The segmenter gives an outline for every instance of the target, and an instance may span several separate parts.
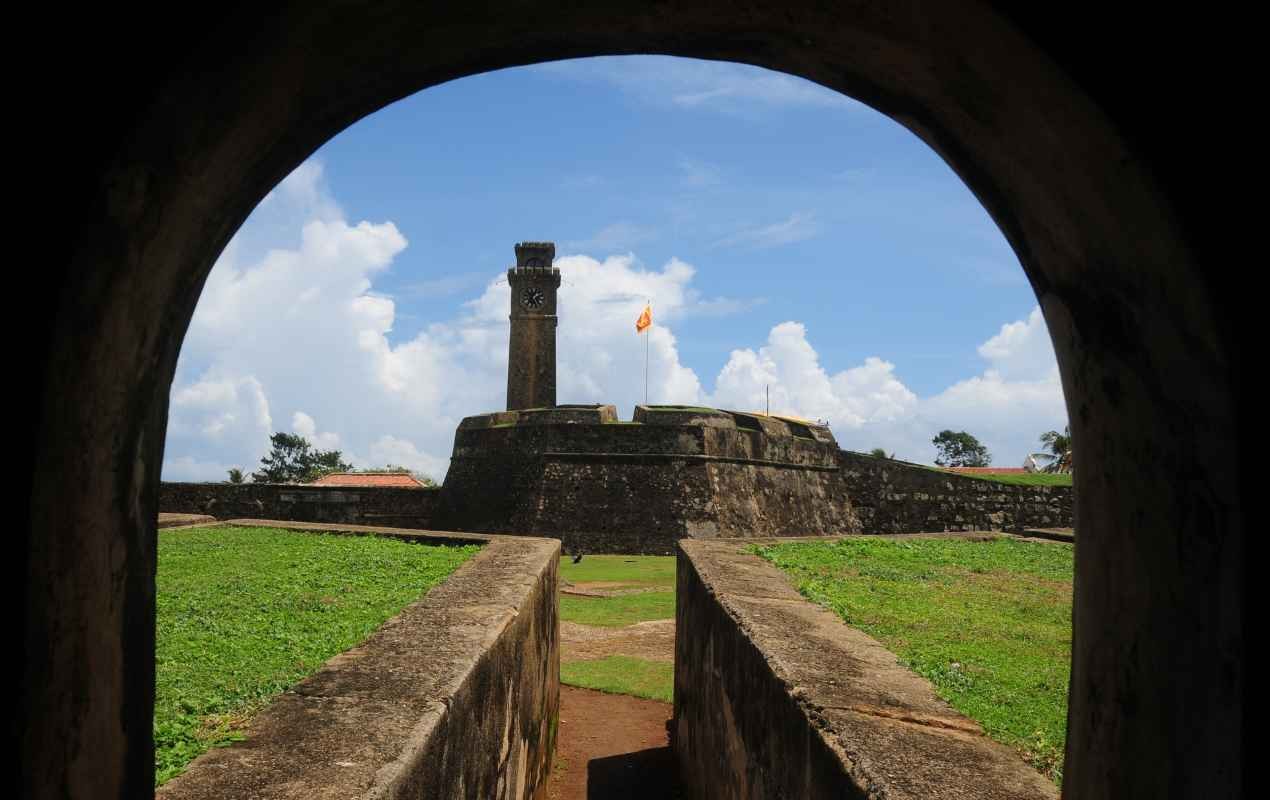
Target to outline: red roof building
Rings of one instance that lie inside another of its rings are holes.
[[[426,488],[426,485],[408,473],[364,472],[366,473],[334,473],[326,475],[308,485],[365,488]]]

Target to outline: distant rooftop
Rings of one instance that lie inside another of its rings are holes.
[[[1022,467],[975,467],[960,466],[956,467],[942,467],[945,471],[968,474],[1025,474],[1029,471]]]
[[[310,485],[368,488],[372,487],[425,488],[427,486],[408,473],[370,472],[363,473],[334,473],[324,476]]]

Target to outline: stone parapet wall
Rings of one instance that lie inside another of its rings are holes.
[[[984,737],[978,726],[941,701],[927,682],[905,668],[875,640],[845,625],[836,615],[803,599],[775,567],[749,552],[744,542],[687,540],[678,543],[673,747],[690,797],[732,800],[872,798],[893,800],[964,797],[991,800],[1049,800],[1059,797],[1056,787],[1028,765],[1015,752]]]
[[[1075,526],[1073,487],[1014,485],[949,473],[908,463],[840,450],[838,458],[846,488],[860,520],[862,531],[868,533],[894,533],[987,530],[1021,532],[1029,528],[1071,528]]]
[[[173,483],[164,481],[160,486],[159,508],[161,512],[210,515],[219,519],[248,518],[340,523],[423,529],[431,528],[440,495],[439,488],[362,487],[357,488],[284,484]]]
[[[698,538],[992,530],[1019,532],[1029,529],[1075,527],[1072,487],[1005,484],[840,450],[827,429],[773,417],[684,409],[636,409],[642,423],[612,422],[612,406],[580,407],[500,413],[466,418],[457,430],[451,464],[443,489],[361,488],[260,484],[162,483],[159,510],[170,513],[205,514],[221,519],[240,517],[546,536],[563,540],[568,552],[673,554],[678,538]]]
[[[525,800],[544,799],[558,730],[559,702],[558,542],[526,537],[492,537],[482,550],[442,583],[383,625],[362,644],[329,660],[323,668],[275,700],[250,721],[247,740],[200,755],[184,774],[163,785],[155,794],[161,800],[263,797],[302,800],[332,797]]]
[[[533,534],[561,538],[569,552],[673,553],[676,540],[685,537],[808,535],[854,532],[860,530],[837,465],[837,448],[829,431],[767,417],[696,409],[638,408],[635,423],[571,421],[580,411],[499,413],[466,419],[459,428],[435,526],[443,529]]]

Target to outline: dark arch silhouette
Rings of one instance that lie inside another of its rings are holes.
[[[35,70],[69,66],[76,82],[38,78],[25,112],[43,135],[21,158],[39,169],[45,193],[29,201],[58,224],[45,262],[25,266],[19,296],[37,316],[25,347],[31,390],[16,398],[30,448],[29,519],[13,569],[22,602],[24,676],[14,724],[26,796],[136,796],[151,792],[154,619],[154,520],[170,383],[182,339],[204,279],[221,249],[261,196],[322,143],[364,115],[419,89],[476,72],[546,60],[604,54],[659,53],[744,62],[800,75],[867,102],[917,133],[952,165],[995,218],[1024,265],[1054,340],[1081,470],[1076,476],[1079,535],[1065,791],[1075,797],[1235,796],[1241,782],[1243,535],[1239,387],[1251,322],[1230,312],[1240,288],[1224,276],[1209,172],[1227,163],[1220,137],[1174,115],[1176,92],[1215,84],[1221,64],[1181,62],[1175,42],[1201,40],[1217,28],[1200,17],[1092,18],[1075,6],[1025,13],[973,0],[939,3],[683,0],[606,0],[578,5],[555,0],[431,4],[290,2],[268,11],[225,3],[184,10],[185,20],[118,6],[15,26],[49,44]]]

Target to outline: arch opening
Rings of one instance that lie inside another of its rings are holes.
[[[27,555],[27,728],[23,740],[29,787],[119,787],[120,793],[148,791],[153,629],[153,520],[168,385],[199,288],[215,257],[258,197],[336,130],[399,96],[457,75],[560,56],[655,52],[736,60],[797,74],[863,99],[907,125],[952,163],[998,221],[1028,272],[1054,337],[1077,450],[1100,470],[1077,474],[1083,543],[1078,559],[1073,683],[1066,776],[1073,795],[1237,790],[1242,669],[1240,635],[1242,526],[1235,427],[1240,353],[1214,306],[1213,276],[1201,265],[1154,167],[1093,102],[1083,86],[998,12],[973,4],[919,13],[868,6],[853,13],[800,7],[792,14],[755,10],[739,18],[705,1],[656,14],[635,8],[588,10],[510,10],[492,20],[473,9],[442,16],[402,7],[400,16],[348,19],[349,11],[285,11],[236,59],[216,55],[209,40],[187,57],[217,65],[216,84],[235,89],[208,95],[209,72],[165,73],[152,102],[129,104],[109,120],[119,137],[89,153],[92,200],[80,203],[56,293],[38,402]],[[367,35],[350,47],[341,36],[351,29]]]

